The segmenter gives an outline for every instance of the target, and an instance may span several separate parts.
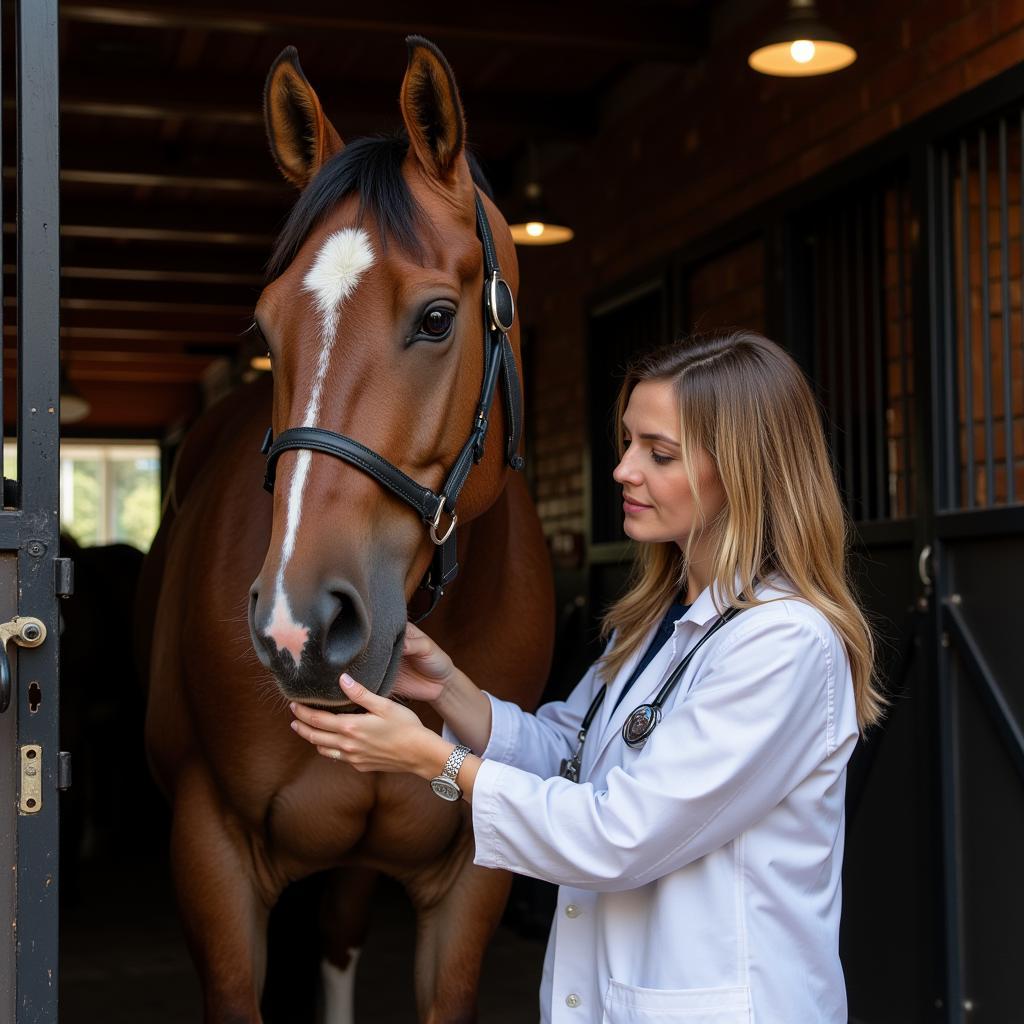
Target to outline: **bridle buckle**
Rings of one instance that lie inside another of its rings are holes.
[[[437,532],[440,522],[441,516],[445,506],[445,496],[442,495],[433,519],[429,526],[430,537],[435,545],[439,546],[445,543],[449,538],[457,523],[457,514],[451,512],[451,519],[448,527],[443,537],[438,537]]]

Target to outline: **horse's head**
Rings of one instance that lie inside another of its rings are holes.
[[[269,282],[256,307],[256,321],[271,353],[274,381],[272,472],[276,472],[272,537],[264,565],[251,590],[250,625],[254,647],[289,699],[343,706],[337,678],[346,668],[371,689],[387,693],[397,667],[409,602],[434,559],[435,545],[423,515],[379,478],[388,463],[433,496],[441,494],[476,422],[487,343],[502,336],[485,332],[485,267],[477,225],[477,184],[464,150],[464,117],[454,78],[443,55],[424,39],[409,37],[409,62],[399,97],[405,131],[399,136],[342,142],[289,47],[273,64],[266,84],[265,113],[271,148],[284,176],[303,190],[270,258]],[[499,387],[490,440],[458,499],[457,514],[463,524],[487,509],[501,493],[516,437],[502,437],[502,414],[508,415],[506,392]],[[514,292],[517,282],[515,255],[506,223],[488,199],[482,199],[503,275]],[[342,436],[343,451],[325,451],[295,428],[319,428]],[[450,525],[450,507],[438,513],[427,501],[426,518],[437,519],[436,537]],[[518,348],[518,331],[513,327],[508,363]],[[366,460],[352,441],[371,451]]]

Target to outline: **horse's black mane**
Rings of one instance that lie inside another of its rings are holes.
[[[278,237],[267,265],[266,278],[268,282],[278,277],[295,258],[305,239],[322,218],[342,199],[355,192],[360,198],[359,217],[368,212],[377,221],[385,246],[390,238],[408,252],[419,254],[420,250],[416,229],[422,211],[410,192],[400,170],[409,146],[407,134],[402,133],[356,139],[327,161],[300,195]],[[493,199],[491,189],[475,157],[466,150],[474,183]]]

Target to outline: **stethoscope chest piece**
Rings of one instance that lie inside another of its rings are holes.
[[[660,721],[662,714],[662,708],[657,704],[644,704],[637,707],[629,716],[623,724],[622,735],[626,744],[633,749],[641,749]]]

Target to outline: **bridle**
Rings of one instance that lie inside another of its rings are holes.
[[[271,426],[267,431],[261,450],[267,457],[264,488],[273,494],[277,462],[283,451],[305,449],[335,456],[366,473],[419,513],[435,546],[433,560],[420,586],[432,595],[429,609],[415,621],[420,621],[431,613],[458,572],[456,537],[456,502],[472,467],[483,458],[490,413],[499,376],[502,381],[507,431],[505,461],[512,469],[521,470],[525,462],[518,453],[522,423],[520,383],[514,353],[508,335],[514,321],[514,302],[511,289],[501,275],[493,239],[479,192],[475,194],[477,232],[482,245],[484,266],[483,312],[484,334],[484,361],[481,393],[470,433],[438,493],[422,486],[382,456],[348,436],[318,427],[288,428],[274,439]],[[450,517],[445,531],[439,535],[443,515]]]

